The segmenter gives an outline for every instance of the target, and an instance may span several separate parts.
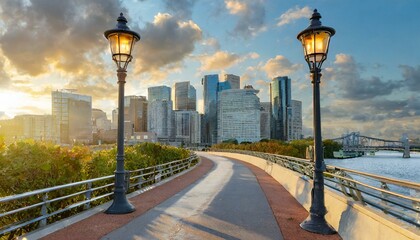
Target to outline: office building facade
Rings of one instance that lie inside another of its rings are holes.
[[[297,100],[292,100],[291,109],[292,113],[291,114],[291,120],[289,137],[289,141],[292,140],[296,140],[301,139],[303,138],[302,129],[302,102]]]
[[[92,100],[91,96],[76,94],[72,92],[62,90],[64,91],[52,91],[52,115],[56,120],[56,128],[58,132],[59,143],[64,144],[71,144],[76,142],[87,143],[91,143],[93,139],[92,130]]]
[[[201,143],[201,138],[200,129],[201,131],[200,114],[196,111],[185,111],[179,110],[181,111],[175,111],[175,140],[189,146],[193,145],[197,145]]]
[[[164,100],[171,101],[171,88],[166,86],[156,86],[152,87],[149,87],[148,90],[148,101],[151,102],[157,100]]]
[[[196,90],[192,85],[191,86],[189,81],[185,82],[181,82],[175,83],[173,90],[174,110],[196,111]]]
[[[239,142],[255,142],[261,140],[260,121],[260,108],[261,108],[258,96],[256,95],[259,91],[254,89],[250,86],[247,86],[243,89],[232,89],[219,92],[218,101],[218,142],[222,142],[231,139],[235,139]]]
[[[270,102],[261,102],[260,121],[260,127],[261,139],[270,139],[271,137],[271,106]]]
[[[219,78],[217,74],[211,75],[206,75],[202,78],[204,107],[204,112],[202,126],[202,143],[210,145],[217,143],[217,96],[218,90]]]
[[[158,140],[164,142],[173,140],[174,135],[174,111],[172,110],[173,106],[172,105],[172,101],[164,99],[163,100],[159,99],[155,99],[149,103],[148,120],[148,132],[152,132],[156,133]]]
[[[286,76],[273,78],[270,84],[270,97],[272,120],[271,129],[271,138],[286,141],[288,140],[288,132],[291,116],[291,79]]]

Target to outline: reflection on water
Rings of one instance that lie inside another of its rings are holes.
[[[340,167],[352,169],[360,171],[384,176],[419,183],[420,181],[420,153],[411,152],[411,158],[402,158],[402,152],[384,151],[379,151],[375,153],[375,156],[364,156],[356,158],[344,159],[325,159],[325,163],[328,165],[332,165]]]

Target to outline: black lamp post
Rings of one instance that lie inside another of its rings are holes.
[[[117,65],[117,73],[119,89],[118,102],[118,125],[117,148],[117,155],[116,159],[117,163],[116,167],[113,203],[105,212],[111,214],[120,214],[129,213],[135,211],[134,206],[127,200],[125,192],[124,179],[125,174],[124,165],[124,87],[126,75],[126,69],[128,64],[132,59],[132,51],[135,43],[140,40],[140,34],[130,30],[128,26],[126,25],[127,21],[123,14],[121,13],[117,20],[116,28],[104,32],[104,36],[108,39],[113,59]]]
[[[313,88],[313,116],[314,138],[314,156],[315,166],[313,179],[312,198],[310,210],[310,214],[306,220],[299,225],[307,231],[323,234],[333,234],[337,232],[326,222],[325,217],[326,212],[324,196],[324,180],[323,173],[325,169],[325,165],[323,155],[323,151],[321,131],[320,100],[320,86],[321,69],[322,63],[326,60],[327,56],[330,38],[335,34],[335,30],[330,27],[322,26],[320,20],[321,16],[315,9],[310,20],[310,26],[308,27],[297,35],[297,39],[301,41],[304,51],[305,59],[307,62],[311,72]]]

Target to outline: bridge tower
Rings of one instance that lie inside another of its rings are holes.
[[[404,150],[403,154],[403,158],[410,158],[410,147],[409,140],[407,134],[403,134],[401,141],[403,145],[404,149],[403,152]]]

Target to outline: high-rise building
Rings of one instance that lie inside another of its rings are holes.
[[[270,139],[271,137],[271,106],[270,102],[261,102],[260,122],[260,125],[261,139]]]
[[[181,141],[187,145],[196,144],[200,144],[201,137],[200,132],[201,128],[200,117],[199,113],[196,111],[185,111],[179,110],[181,111],[175,111],[175,137],[177,141]]]
[[[166,100],[171,101],[171,88],[166,86],[156,86],[152,87],[149,87],[148,90],[148,101],[151,102],[155,100]]]
[[[174,95],[173,93],[174,99],[174,110],[184,110],[188,111],[189,110],[196,111],[196,90],[192,85],[191,86],[189,81],[185,82],[181,82],[175,83],[173,91],[174,91]]]
[[[302,101],[292,100],[291,111],[292,111],[291,116],[290,132],[289,136],[289,140],[296,140],[301,139],[303,138],[302,131]]]
[[[236,75],[230,74],[225,74],[224,77],[224,81],[228,83],[229,83],[230,87],[230,89],[240,89],[240,77]]]
[[[252,88],[252,86],[245,86],[245,89],[232,89],[219,92],[218,101],[218,142],[222,142],[231,139],[235,139],[239,142],[255,142],[261,140],[260,123],[260,102],[258,96],[256,95],[259,91]]]
[[[111,128],[111,122],[107,117],[106,113],[102,110],[93,108],[95,109],[92,109],[92,117],[93,129],[93,133],[96,133],[101,130],[110,130]]]
[[[148,131],[156,133],[157,139],[164,142],[172,141],[174,137],[174,118],[173,103],[171,99],[171,88],[166,86],[158,86],[154,87],[149,87],[148,90],[149,105],[148,108]]]
[[[132,125],[133,131],[134,132],[146,132],[147,130],[147,118],[148,102],[145,96],[129,96],[127,97],[126,98],[128,103],[129,104],[125,106],[125,121],[130,121]]]
[[[51,141],[56,143],[59,139],[58,136],[57,125],[55,119],[50,115],[32,115],[26,114],[16,116],[12,119],[0,120],[0,135],[3,136],[6,143],[10,143],[17,140],[27,139],[31,139],[43,141]]]
[[[152,132],[156,133],[156,135],[159,141],[169,141],[173,138],[174,134],[174,112],[172,109],[172,101],[164,99],[162,100],[156,99],[150,102],[149,101],[148,120],[148,132]]]
[[[271,138],[286,141],[288,140],[288,126],[290,118],[291,112],[291,79],[286,76],[281,77],[277,77],[272,80],[270,84],[270,92],[271,112],[272,116],[271,133]]]
[[[74,92],[64,90],[60,91],[52,91],[52,115],[57,121],[56,127],[58,130],[59,138],[59,142],[63,144],[68,144],[76,142],[88,143],[92,143],[92,101],[91,96],[81,95],[73,93]]]
[[[203,90],[204,98],[204,113],[202,125],[202,143],[211,145],[217,143],[217,97],[219,78],[217,74],[211,75],[205,75],[202,79]]]

